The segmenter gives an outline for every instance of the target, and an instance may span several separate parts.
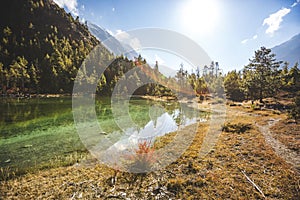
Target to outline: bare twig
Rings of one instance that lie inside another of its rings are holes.
[[[74,192],[71,198],[71,200],[73,200],[75,197],[77,193],[77,192],[78,191]]]
[[[247,179],[255,188],[256,190],[260,192],[263,197],[265,198],[265,196],[261,189],[246,175],[244,171],[241,170],[241,171],[243,174]]]

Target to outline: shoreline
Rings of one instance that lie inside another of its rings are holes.
[[[70,97],[73,95],[68,93],[60,94],[54,94],[50,93],[46,93],[44,94],[25,94],[21,95],[15,94],[3,94],[2,93],[1,98],[10,98],[12,99],[17,98],[15,99],[20,98],[29,98],[27,99],[34,98],[52,98],[57,97],[55,98],[62,97]]]

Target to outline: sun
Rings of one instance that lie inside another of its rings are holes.
[[[189,0],[182,5],[180,9],[181,9],[181,23],[183,28],[187,31],[192,34],[199,34],[204,35],[212,33],[215,29],[217,25],[219,16],[219,7],[218,3],[214,0]]]

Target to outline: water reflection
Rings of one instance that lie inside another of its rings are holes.
[[[204,122],[208,119],[208,115],[204,113],[188,107],[184,107],[184,109],[177,109],[170,111],[166,112],[162,107],[158,106],[151,106],[149,110],[149,115],[151,119],[146,125],[141,128],[137,127],[132,127],[128,128],[124,131],[124,135],[116,142],[112,146],[108,148],[105,154],[110,155],[109,158],[111,161],[111,155],[118,154],[121,152],[131,152],[136,150],[138,144],[145,141],[152,144],[155,140],[155,138],[162,136],[171,132],[174,132],[186,126],[199,122]],[[120,133],[118,134],[115,131],[115,135],[120,135]]]
[[[150,142],[154,141],[155,137],[161,136],[167,133],[173,132],[177,130],[179,128],[178,127],[175,121],[171,116],[171,115],[166,112],[160,116],[154,121],[154,120],[149,121],[144,127],[140,129],[130,128],[126,130],[125,135],[127,135],[128,136],[124,138],[115,143],[111,148],[112,149],[113,148],[119,151],[121,151],[137,146],[135,145],[144,141]]]

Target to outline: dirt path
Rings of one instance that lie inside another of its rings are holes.
[[[272,131],[271,133],[270,128],[274,125],[279,121],[281,120],[277,119],[270,118],[267,122],[267,125],[259,125],[257,122],[256,124],[259,129],[260,132],[264,135],[266,143],[270,145],[276,153],[278,155],[281,157],[287,162],[291,164],[296,168],[299,168],[300,164],[300,157],[296,152],[289,149],[283,144],[272,136]]]
[[[243,115],[247,115],[255,119],[252,120],[255,121],[255,124],[263,135],[267,144],[270,145],[277,155],[284,159],[287,162],[293,165],[293,167],[297,169],[298,170],[300,170],[300,155],[296,152],[287,148],[285,145],[273,137],[273,133],[270,130],[271,127],[281,120],[282,119],[277,119],[271,118],[265,119],[259,123],[256,122],[260,121],[256,118],[261,116],[261,114],[250,113],[245,111],[235,110],[236,114],[235,113],[236,116]]]

